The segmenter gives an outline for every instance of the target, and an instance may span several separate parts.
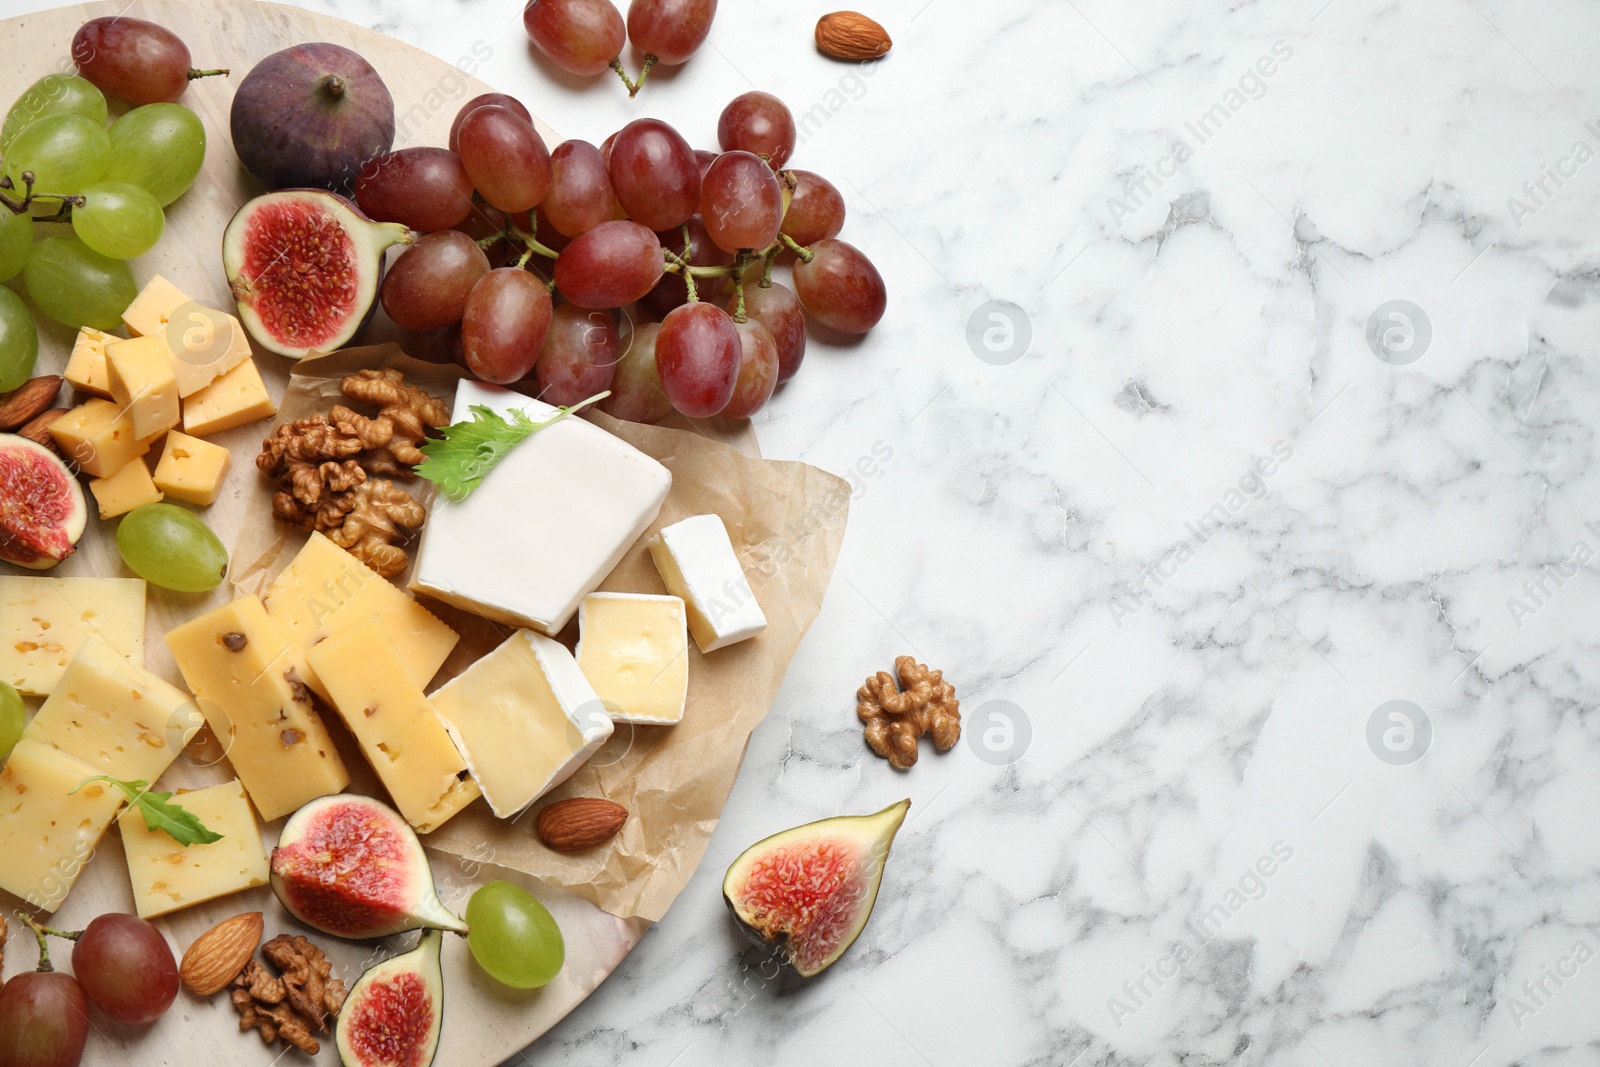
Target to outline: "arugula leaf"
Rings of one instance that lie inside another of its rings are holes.
[[[105,775],[98,775],[84,779],[72,790],[74,794],[90,782],[104,781],[122,790],[131,804],[139,809],[144,818],[147,830],[164,832],[181,845],[208,844],[221,840],[225,836],[211,831],[203,825],[197,816],[173,801],[171,792],[152,792],[148,790],[149,783],[143,780],[122,781]]]
[[[442,439],[428,441],[419,446],[426,459],[415,469],[418,475],[435,483],[450,500],[461,501],[480,485],[485,476],[518,444],[533,434],[610,395],[607,390],[569,407],[563,406],[547,419],[535,420],[522,410],[513,408],[510,421],[486,405],[472,405],[472,420],[455,423],[442,429]]]

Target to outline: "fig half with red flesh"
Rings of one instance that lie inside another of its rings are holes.
[[[468,926],[439,901],[428,861],[416,834],[395,810],[372,798],[348,793],[312,800],[288,819],[270,861],[270,884],[283,906],[303,923],[329,935],[355,940],[370,939],[419,928],[446,929],[465,934]]]
[[[223,236],[223,264],[243,325],[264,348],[292,358],[334,351],[348,342],[361,327],[374,307],[386,248],[413,240],[410,230],[397,223],[373,223],[342,197],[319,190],[288,190],[259,196],[245,204],[232,218]]]
[[[49,569],[72,554],[84,531],[87,519],[86,500],[70,469],[48,448],[16,434],[0,434],[0,560],[32,569]]]
[[[724,898],[736,919],[754,943],[775,950],[803,977],[815,976],[840,958],[862,932],[875,904],[889,850],[911,804],[908,798],[872,815],[835,817],[799,826],[764,839],[743,852],[729,868],[723,883]]]
[[[442,1026],[443,980],[440,960],[442,933],[433,929],[424,934],[417,948],[377,964],[365,971],[350,991],[336,1023],[335,1038],[343,1067],[429,1067],[436,1054]]]

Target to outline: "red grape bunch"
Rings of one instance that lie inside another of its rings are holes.
[[[846,214],[841,193],[820,174],[784,167],[796,146],[795,126],[789,108],[769,93],[748,92],[728,104],[717,123],[721,153],[694,150],[675,128],[655,118],[637,118],[600,144],[570,139],[549,151],[524,107],[501,93],[476,97],[460,109],[447,148],[407,148],[370,162],[356,183],[357,203],[373,219],[403,223],[423,235],[398,256],[382,282],[381,301],[393,322],[412,331],[446,331],[455,358],[480,379],[501,384],[530,383],[549,404],[571,405],[609,390],[600,410],[631,421],[656,422],[675,410],[689,417],[749,418],[798,370],[807,342],[806,317],[839,334],[864,334],[882,318],[887,302],[884,280],[862,251],[838,239]],[[792,288],[773,278],[774,268],[793,257]],[[536,0],[530,11],[559,0]]]
[[[717,7],[717,0],[631,0],[625,22],[610,0],[529,0],[523,14],[525,29],[536,47],[559,68],[580,76],[592,76],[614,69],[633,97],[656,65],[675,66],[683,64],[697,51],[706,38]],[[621,50],[628,39],[645,55],[636,79],[629,78],[621,62]]]

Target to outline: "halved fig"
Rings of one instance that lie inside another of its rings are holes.
[[[84,531],[88,514],[82,490],[70,470],[53,451],[27,438],[14,434],[0,434],[0,560],[32,569],[49,569],[72,554]]]
[[[232,218],[223,236],[223,264],[242,324],[266,349],[294,358],[334,351],[349,341],[365,322],[374,305],[387,247],[412,241],[411,232],[399,223],[373,223],[345,198],[320,190],[288,190],[259,196],[245,204]]]
[[[370,939],[419,928],[444,929],[466,934],[467,924],[439,901],[428,861],[416,834],[398,813],[382,802],[360,795],[343,794],[317,798],[301,808],[286,822],[270,861],[271,886],[283,906],[301,922],[327,934],[348,939]]]
[[[440,961],[442,934],[435,929],[424,934],[417,948],[374,965],[362,974],[348,995],[337,1020],[335,1038],[343,1067],[429,1067],[436,1054],[441,1031],[444,988]]]
[[[813,977],[836,961],[860,935],[873,909],[892,842],[911,804],[908,798],[872,815],[836,817],[806,824],[769,837],[750,847],[730,865],[722,885],[725,899],[736,920],[755,943],[774,950],[803,977]]]

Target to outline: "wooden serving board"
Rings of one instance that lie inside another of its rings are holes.
[[[173,29],[185,40],[198,66],[231,68],[234,76],[193,82],[181,102],[201,115],[209,145],[203,173],[190,191],[168,209],[166,233],[156,249],[132,263],[140,284],[161,273],[202,304],[232,310],[220,260],[221,233],[236,209],[260,190],[237,163],[229,133],[229,109],[237,81],[261,58],[296,43],[327,40],[353,49],[374,65],[397,96],[422,102],[402,113],[395,147],[444,144],[458,106],[491,88],[434,56],[355,24],[299,9],[248,0],[136,0],[130,7],[107,2],[83,4],[0,21],[5,63],[0,65],[0,106],[8,107],[32,82],[51,71],[71,72],[70,43],[76,28],[92,17],[121,14],[147,19]],[[568,956],[560,976],[544,989],[521,994],[496,984],[472,963],[464,940],[448,936],[444,956],[447,991],[439,1067],[484,1067],[507,1059],[553,1026],[609,976],[650,924],[608,915],[583,898],[495,866],[491,855],[465,860],[433,853],[435,875],[446,904],[460,913],[474,888],[499,877],[520,883],[545,901],[564,931]],[[120,1027],[97,1015],[83,1062],[92,1067],[273,1063],[283,1047],[266,1048],[254,1033],[241,1034],[225,993],[205,1002],[183,991],[171,1010],[151,1028]],[[133,910],[127,871],[114,824],[53,922],[58,928],[79,929],[100,912]],[[219,920],[242,911],[264,911],[268,938],[279,932],[302,932],[264,887],[156,920],[177,953]],[[187,596],[149,587],[146,666],[176,684],[183,683],[161,637],[170,628],[231,598],[227,583],[209,594]],[[257,476],[252,465],[267,425],[260,422],[213,438],[233,451],[233,470],[221,500],[201,513],[226,545],[233,545],[244,515],[242,483]],[[126,575],[114,543],[114,523],[99,522],[91,499],[89,528],[75,555],[50,573],[61,576]],[[203,786],[232,777],[213,750],[200,743],[190,746],[162,780],[163,788]],[[348,984],[378,957],[409,948],[416,934],[375,945],[317,937]],[[75,333],[37,315],[42,344],[36,373],[61,373]],[[6,977],[34,968],[32,936],[13,920],[4,960]],[[276,400],[281,396],[293,363],[257,349],[257,361]],[[748,427],[700,423],[702,431],[756,455],[754,438]],[[354,344],[394,339],[396,331],[380,317]],[[338,1062],[331,1035],[322,1035],[321,1063]],[[0,892],[0,907],[12,915],[22,903]],[[539,128],[552,147],[560,139],[541,121]],[[57,958],[66,961],[71,953],[58,941]],[[269,848],[281,823],[266,829]],[[126,108],[113,100],[113,117]],[[24,573],[1,563],[0,572]],[[290,1049],[288,1063],[303,1057]]]

